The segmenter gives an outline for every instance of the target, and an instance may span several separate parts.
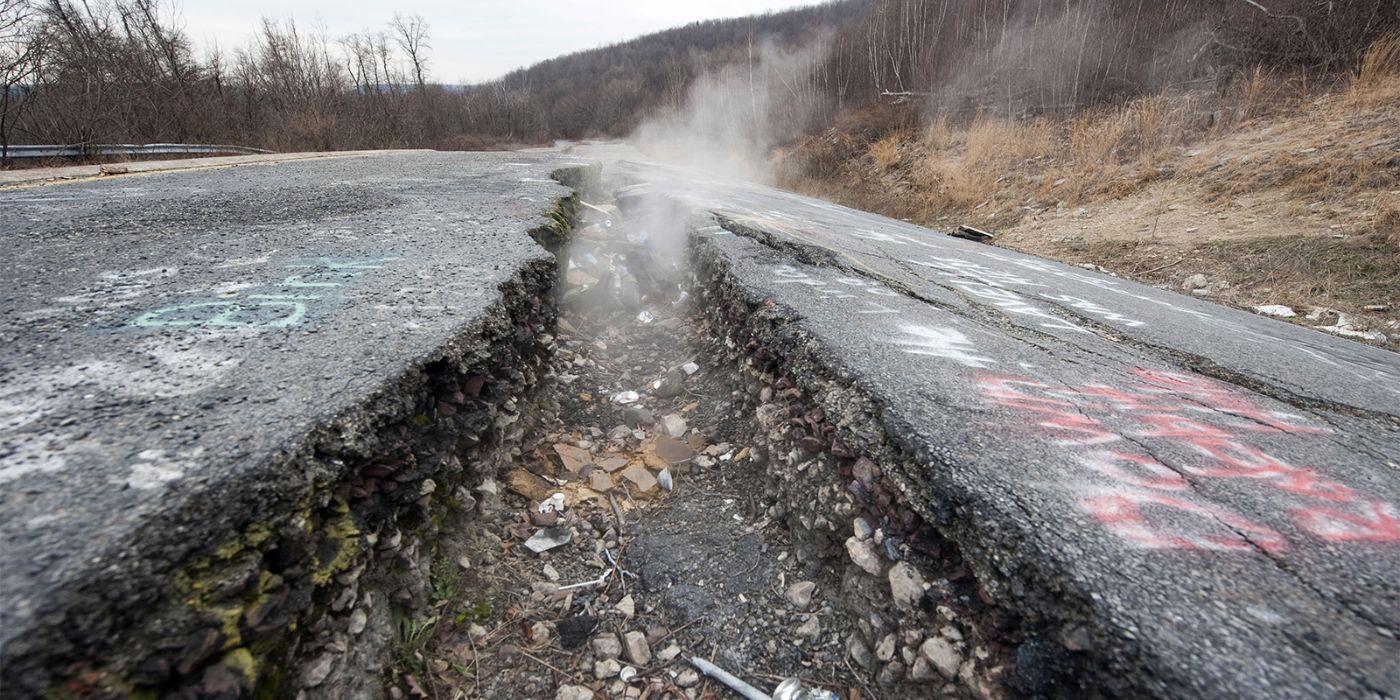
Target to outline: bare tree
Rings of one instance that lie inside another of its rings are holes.
[[[406,55],[412,67],[417,88],[421,91],[426,87],[425,78],[428,60],[426,54],[427,49],[431,48],[429,41],[428,26],[425,20],[419,15],[405,16],[401,14],[396,14],[391,24],[396,42],[400,48]]]
[[[0,160],[7,164],[13,129],[34,95],[34,80],[41,64],[46,36],[38,13],[28,0],[0,0],[0,89],[4,90],[0,97]]]

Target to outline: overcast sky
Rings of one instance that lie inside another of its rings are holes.
[[[732,17],[813,4],[815,0],[707,0],[703,2],[660,0],[395,0],[167,0],[166,7],[200,50],[216,45],[227,51],[248,43],[261,17],[294,18],[300,27],[317,27],[333,40],[362,29],[383,30],[396,12],[421,15],[430,26],[429,70],[435,82],[452,83],[481,82],[544,59],[618,41],[704,19]]]

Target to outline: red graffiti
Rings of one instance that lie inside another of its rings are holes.
[[[1084,498],[1083,505],[1088,512],[1111,531],[1138,546],[1157,549],[1179,549],[1245,551],[1257,548],[1272,553],[1287,551],[1288,543],[1278,532],[1218,507],[1193,503],[1170,495],[1147,492],[1132,493]],[[1182,515],[1195,516],[1206,522],[1208,527],[1201,533],[1167,533],[1165,527],[1152,525],[1145,510],[1173,510],[1173,525],[1179,528]]]
[[[987,375],[977,380],[981,394],[997,406],[1029,413],[1032,427],[1055,444],[1094,447],[1080,459],[1085,468],[1130,490],[1081,499],[1082,507],[1111,531],[1141,547],[1227,551],[1257,548],[1269,552],[1283,551],[1288,546],[1282,534],[1221,506],[1192,501],[1192,479],[1243,479],[1284,493],[1302,502],[1289,512],[1300,531],[1330,542],[1400,542],[1400,520],[1393,505],[1365,498],[1346,485],[1323,478],[1310,468],[1293,465],[1246,442],[1249,433],[1318,434],[1327,429],[1306,425],[1302,416],[1266,410],[1242,393],[1203,377],[1139,368],[1132,371],[1134,381],[1124,389],[1101,384],[1065,388],[1018,377]],[[1151,440],[1188,448],[1168,464],[1135,448]],[[1190,521],[1210,526],[1190,533],[1184,529]],[[1108,417],[1118,426],[1129,420],[1136,429],[1109,426]],[[1112,449],[1112,443],[1133,443],[1129,449]]]
[[[1391,542],[1400,541],[1400,521],[1393,506],[1377,500],[1367,500],[1360,504],[1360,512],[1345,512],[1326,507],[1302,509],[1294,513],[1295,520],[1301,528],[1320,538],[1334,542]]]

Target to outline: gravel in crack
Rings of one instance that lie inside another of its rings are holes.
[[[506,472],[479,487],[479,519],[463,518],[462,554],[443,554],[451,562],[434,581],[438,612],[425,623],[402,623],[392,697],[731,698],[726,687],[698,673],[687,660],[698,655],[765,690],[792,676],[842,692],[859,687],[842,650],[848,621],[825,598],[841,584],[836,571],[800,575],[785,532],[765,517],[761,465],[754,450],[736,441],[754,435],[751,417],[740,417],[741,395],[732,372],[704,360],[722,355],[704,323],[689,308],[680,260],[658,251],[682,249],[629,222],[612,206],[589,206],[574,242],[561,254],[560,317],[552,388],[540,399],[539,426]]]

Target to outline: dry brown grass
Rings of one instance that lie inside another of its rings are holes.
[[[1372,104],[1400,99],[1400,34],[1394,34],[1377,41],[1368,49],[1358,70],[1351,80],[1347,92],[1347,101],[1353,104]]]
[[[899,161],[901,144],[909,140],[909,135],[904,132],[897,132],[876,141],[869,146],[868,151],[877,172],[886,173],[892,169]]]

